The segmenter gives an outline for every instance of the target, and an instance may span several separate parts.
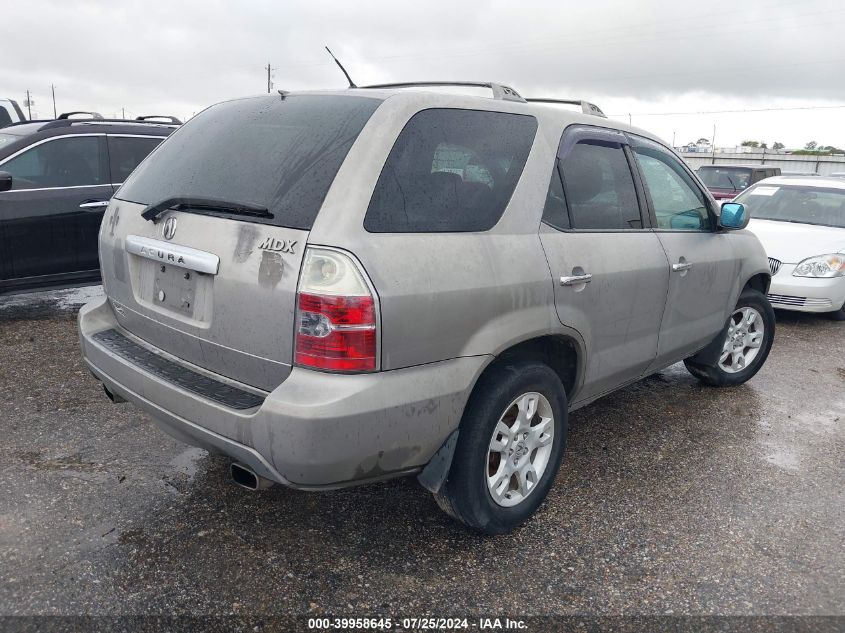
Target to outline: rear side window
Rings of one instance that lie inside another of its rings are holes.
[[[128,137],[108,136],[108,143],[111,178],[113,183],[122,183],[146,156],[164,139],[162,138],[138,137]]]
[[[629,230],[642,228],[642,221],[635,186],[628,162],[621,145],[599,141],[581,141],[575,145],[560,165],[563,177],[572,230]]]
[[[375,188],[364,221],[365,230],[372,232],[463,232],[484,231],[493,227],[502,216],[523,171],[537,128],[535,117],[507,113],[452,109],[430,109],[415,114],[403,129],[390,152]]]
[[[44,188],[59,188],[77,186],[92,186],[108,183],[102,158],[100,137],[94,136],[76,136],[51,140],[37,145],[0,165],[0,171],[6,171],[13,176],[13,190]]]
[[[225,202],[248,204],[267,208],[275,217],[263,221],[291,228],[310,229],[333,181],[349,150],[381,100],[367,97],[328,95],[276,95],[228,101],[211,107],[174,132],[152,157],[135,170],[116,194],[119,199],[150,205],[175,197],[211,198]]]

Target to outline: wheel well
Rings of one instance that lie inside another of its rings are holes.
[[[494,361],[484,370],[485,375],[492,368],[501,364],[517,361],[540,361],[547,365],[555,371],[563,384],[567,398],[571,398],[577,382],[579,365],[578,353],[576,345],[572,340],[563,336],[550,335],[524,341],[511,347],[500,353]]]
[[[750,288],[758,291],[765,295],[768,293],[771,281],[771,275],[764,273],[760,273],[753,276],[748,280],[743,288],[743,290]]]

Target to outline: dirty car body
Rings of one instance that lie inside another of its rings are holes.
[[[176,438],[229,456],[266,479],[303,489],[333,488],[428,470],[430,488],[441,484],[466,407],[479,382],[500,359],[535,353],[557,371],[571,410],[622,386],[698,352],[720,337],[737,299],[747,284],[768,285],[767,259],[755,237],[746,231],[721,231],[715,203],[689,169],[679,167],[702,196],[698,217],[665,218],[650,203],[633,155],[672,152],[648,133],[594,116],[516,101],[402,90],[350,90],[255,97],[216,105],[179,130],[120,189],[107,209],[100,233],[100,253],[106,297],[84,307],[78,320],[86,363],[112,396],[134,402]],[[624,229],[567,227],[554,213],[559,156],[592,141],[615,148],[630,181],[634,219]],[[343,289],[314,292],[311,277],[347,269]],[[561,281],[585,271],[592,275],[586,282]],[[322,335],[338,342],[335,347],[314,343]],[[480,217],[455,215],[454,208],[473,210]],[[428,217],[428,208],[446,208],[442,217]]]

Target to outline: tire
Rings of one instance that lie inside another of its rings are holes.
[[[754,320],[756,324],[749,327],[745,325],[745,336],[742,329],[737,331],[730,327],[724,341],[724,345],[719,359],[713,364],[702,364],[687,358],[684,362],[689,372],[705,384],[718,387],[737,385],[744,383],[753,377],[765,363],[773,343],[775,331],[775,314],[766,296],[754,289],[745,289],[741,295],[735,309],[730,318],[734,325],[740,325],[737,321],[738,315],[750,314],[752,310],[756,315]],[[759,347],[753,347],[748,344],[755,339],[754,333],[759,333]],[[739,356],[733,353],[738,351],[744,359],[744,363],[734,362]],[[732,338],[736,347],[729,348]],[[740,321],[744,316],[739,316]]]
[[[523,523],[536,512],[553,484],[564,451],[568,426],[568,409],[564,387],[556,373],[546,365],[539,363],[509,363],[493,368],[483,376],[471,395],[462,419],[451,467],[444,485],[435,496],[438,504],[446,513],[474,530],[490,535],[507,533]],[[499,501],[495,501],[489,480],[498,481]],[[511,427],[506,438],[499,422]],[[494,432],[498,433],[495,447],[503,447],[500,452],[493,449]],[[533,466],[536,481],[531,481],[532,475],[526,464]],[[529,415],[517,416],[521,411],[527,411]],[[510,477],[508,471],[520,468]],[[533,417],[529,414],[535,401]]]
[[[839,310],[828,313],[827,312],[827,316],[831,319],[835,321],[845,321],[845,304]]]

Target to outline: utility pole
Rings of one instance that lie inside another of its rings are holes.
[[[31,109],[31,97],[30,92],[27,88],[26,95],[26,104],[28,113],[28,117],[31,121],[32,120]]]
[[[272,88],[271,71],[271,65],[269,62],[266,68],[267,70],[267,91],[268,95],[270,93]]]
[[[55,94],[55,88],[53,84],[51,84],[51,88],[53,104],[54,114],[54,119],[58,118],[57,117],[57,112]]]
[[[121,118],[124,119],[125,119],[125,107],[122,107],[121,112],[122,113]]]
[[[711,164],[715,164],[715,154],[716,148],[715,144],[716,132],[716,125],[714,122],[712,139],[711,143],[712,157]]]

